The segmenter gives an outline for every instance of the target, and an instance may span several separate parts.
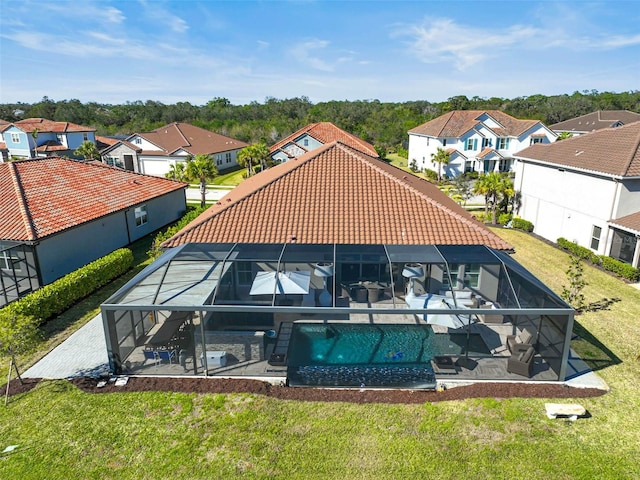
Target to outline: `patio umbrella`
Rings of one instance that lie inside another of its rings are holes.
[[[289,272],[258,272],[254,280],[250,291],[250,295],[264,295],[283,294],[306,294],[309,292],[310,276],[310,272],[299,271]]]

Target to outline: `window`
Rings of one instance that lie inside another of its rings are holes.
[[[491,139],[487,138],[483,138],[482,141],[482,148],[491,147],[492,144]]]
[[[473,161],[471,161],[467,160],[465,163],[465,173],[473,172]]]
[[[530,141],[530,145],[531,145],[539,143],[543,143],[544,138],[542,137],[531,137]]]
[[[477,139],[472,138],[468,138],[466,143],[465,150],[477,150]]]
[[[136,226],[140,226],[146,224],[148,220],[147,215],[147,209],[146,205],[141,205],[143,206],[137,207],[135,209],[135,218]]]
[[[238,285],[251,285],[253,280],[252,269],[252,262],[246,262],[240,261],[235,263],[238,281]]]
[[[464,279],[464,286],[467,287],[476,288],[479,286],[480,270],[480,264],[470,264],[465,266]]]
[[[445,137],[442,141],[442,145],[445,146],[447,145],[447,140]]]
[[[56,136],[57,140],[60,144],[64,145],[65,136],[62,134],[57,134]]]
[[[16,256],[11,254],[11,250],[6,250],[1,252],[0,253],[0,269],[7,270],[11,270],[20,271],[20,265],[19,258]]]
[[[305,138],[303,142],[303,144],[306,148],[309,144],[309,142],[308,138]]]
[[[142,142],[141,138],[137,137],[134,139],[134,143],[137,144],[141,144]]]
[[[87,141],[89,140],[88,135],[89,134],[85,132],[84,134],[83,132],[83,141]]]
[[[11,139],[12,143],[20,143],[20,137],[19,133],[11,133]]]
[[[124,164],[120,159],[119,157],[115,156],[105,156],[105,161],[108,165],[113,166],[120,168],[124,168]]]
[[[510,139],[506,137],[502,137],[498,139],[498,143],[497,148],[500,150],[505,150],[509,148],[509,143]]]
[[[592,232],[591,245],[591,249],[598,251],[600,239],[602,228],[594,225],[593,228]]]
[[[225,156],[225,162],[227,163],[231,163],[232,160],[232,156],[231,152],[227,152]]]
[[[610,256],[623,262],[631,264],[633,260],[634,253],[637,247],[638,240],[634,234],[617,230],[613,230],[613,235]]]
[[[499,171],[502,172],[508,172],[510,168],[511,164],[511,160],[509,159],[501,159],[499,162]]]

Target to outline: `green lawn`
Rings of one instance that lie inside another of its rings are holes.
[[[247,394],[212,395],[165,393],[86,394],[64,381],[43,382],[31,392],[11,398],[8,408],[0,408],[0,451],[8,445],[20,445],[15,451],[0,458],[0,479],[49,479],[88,478],[149,479],[307,478],[338,479],[420,478],[439,479],[640,479],[640,417],[638,406],[640,395],[640,291],[590,267],[586,267],[588,303],[611,299],[608,309],[584,313],[577,318],[580,347],[589,351],[591,360],[612,391],[601,397],[572,400],[585,406],[592,417],[574,422],[546,419],[543,399],[480,399],[417,405],[362,405],[284,401]],[[517,248],[516,258],[558,292],[562,289],[568,264],[568,255],[519,231],[495,230]]]

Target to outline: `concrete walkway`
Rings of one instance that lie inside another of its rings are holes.
[[[207,203],[217,202],[221,198],[233,189],[233,187],[208,187],[205,194],[205,198]],[[186,188],[186,198],[188,202],[200,201],[201,197],[199,188]]]
[[[108,374],[108,359],[105,336],[102,322],[102,318],[100,313],[50,352],[38,362],[26,371],[22,376],[30,378],[60,379],[85,376],[94,377]]]

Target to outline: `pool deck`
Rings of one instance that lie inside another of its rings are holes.
[[[25,378],[63,379],[84,376],[96,376],[105,375],[108,371],[108,362],[101,316],[98,315],[46,355],[23,374]],[[477,358],[477,365],[471,370],[467,368],[441,369],[435,368],[437,382],[451,386],[462,385],[477,382],[503,382],[536,383],[542,381],[549,381],[549,373],[537,358],[534,367],[534,375],[531,379],[506,372],[508,352],[494,351],[494,357]],[[276,384],[283,383],[287,375],[287,367],[271,365],[267,360],[255,360],[209,369],[209,376],[256,378]],[[573,387],[609,390],[607,384],[581,360],[575,353],[571,351],[567,375],[564,383]],[[513,328],[509,325],[487,325],[476,323],[471,326],[471,332],[481,334],[488,347],[504,340]],[[157,364],[150,362],[148,366],[135,372],[136,375],[190,376],[179,363],[165,364]],[[423,323],[413,315],[396,315],[378,323],[401,323],[410,324]],[[350,323],[358,322],[375,323],[372,315],[362,315],[357,319],[351,318]],[[435,332],[447,331],[446,327],[433,326]]]

